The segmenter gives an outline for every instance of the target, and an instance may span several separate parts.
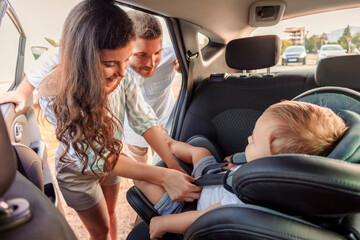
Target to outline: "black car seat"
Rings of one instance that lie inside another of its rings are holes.
[[[233,239],[335,239],[360,239],[360,217],[358,204],[360,195],[359,188],[360,184],[359,167],[360,158],[360,94],[352,89],[359,89],[360,71],[358,67],[360,63],[360,56],[343,56],[325,59],[319,62],[316,73],[316,81],[319,86],[326,86],[310,90],[298,96],[294,100],[310,102],[331,108],[345,119],[350,128],[338,145],[326,158],[293,154],[263,158],[245,165],[236,172],[233,181],[234,191],[244,202],[254,205],[238,206],[225,206],[214,210],[211,214],[206,214],[195,222],[186,232],[185,239],[224,239],[225,232],[229,233]],[[305,225],[298,225],[298,220],[306,220]],[[200,137],[199,141],[206,144],[206,139]],[[337,69],[329,74],[328,69]],[[231,218],[225,215],[232,211]],[[279,211],[269,213],[269,209]],[[317,227],[317,232],[310,227]],[[220,225],[212,225],[212,223],[220,223]],[[347,162],[338,161],[334,159],[339,159]],[[336,85],[343,87],[332,87]],[[286,216],[281,214],[286,212]]]
[[[331,159],[304,155],[282,155],[257,160],[240,168],[233,180],[234,191],[247,205],[222,206],[203,215],[187,230],[184,239],[324,239],[342,239],[346,238],[359,239],[358,215],[359,207],[355,203],[359,201],[360,182],[359,165]],[[344,118],[355,119],[360,118],[354,110],[360,109],[358,93],[347,89],[337,88],[321,88],[300,96],[302,100],[313,101],[310,97],[314,95],[326,97],[323,93],[333,91],[337,94],[346,95],[349,101],[341,101],[345,104],[334,107],[334,111],[343,112]],[[358,125],[354,124],[349,130],[350,136],[344,138],[339,144],[333,156],[340,159],[346,160],[347,154],[353,156],[350,161],[355,162],[359,161],[359,137],[357,139]],[[137,189],[133,187],[129,191],[127,195],[129,202],[147,224],[150,218],[157,213]],[[204,131],[199,138],[183,135],[184,139],[203,144],[214,146],[215,152],[219,152],[220,158],[232,152],[222,146],[217,136],[216,130],[208,132]],[[266,95],[261,86],[250,82],[248,88],[242,86],[253,94],[252,99]],[[355,89],[360,85],[354,77],[346,86]],[[203,89],[201,85],[196,93],[195,98],[201,99]],[[253,101],[246,101],[250,94],[246,94],[242,104],[254,105]],[[292,90],[299,82],[291,84],[291,81],[280,84],[289,86]],[[189,114],[194,120],[197,116],[196,110]],[[243,151],[238,142],[233,149]],[[271,90],[271,85],[267,85],[265,79],[264,84],[265,89]],[[280,100],[278,96],[272,96],[265,99]],[[312,86],[303,81],[302,88]],[[353,69],[344,68],[339,71],[353,71]],[[328,82],[320,82],[319,86],[326,86]],[[267,107],[259,108],[260,114]],[[350,103],[354,107],[347,111]],[[232,84],[233,91],[239,91]],[[290,76],[295,80],[298,75]],[[213,98],[217,95],[214,88]],[[275,90],[280,85],[275,83]],[[237,103],[230,101],[230,106]],[[177,235],[169,238],[175,237],[182,238]],[[319,68],[325,65],[319,64]],[[211,84],[208,80],[205,84]],[[317,73],[322,71],[318,68]],[[350,146],[346,141],[351,142]],[[211,126],[211,122],[206,125]]]
[[[76,237],[71,228],[66,221],[63,215],[58,211],[54,205],[44,194],[41,190],[17,171],[17,163],[19,160],[10,141],[3,117],[0,113],[0,115],[0,180],[0,239],[12,240],[23,239],[36,239],[41,240],[48,239],[75,240]]]

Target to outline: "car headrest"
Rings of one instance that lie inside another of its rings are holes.
[[[320,60],[317,66],[315,77],[315,80],[318,86],[334,86],[345,87],[357,90],[360,90],[360,55],[347,55],[345,56],[340,56],[325,58]]]
[[[349,128],[341,140],[333,150],[327,157],[342,160],[350,162],[359,163],[360,161],[360,116],[352,111],[344,110],[340,110],[339,114],[345,121]]]
[[[10,186],[12,183],[15,177],[17,169],[17,165],[16,158],[13,148],[10,143],[10,141],[7,130],[2,114],[0,114],[0,156],[1,154],[0,161],[0,198],[1,198]]]
[[[337,87],[324,87],[322,88],[314,89],[306,92],[298,96],[293,100],[309,102],[326,107],[331,109],[344,119],[349,128],[341,140],[332,152],[327,157],[358,163],[360,162],[360,98],[360,94],[357,92],[350,89]]]
[[[229,42],[226,47],[226,62],[229,67],[240,70],[251,70],[271,67],[277,64],[280,58],[281,52],[281,41],[279,37],[275,35],[268,35],[266,36],[259,36],[246,38],[236,39]]]

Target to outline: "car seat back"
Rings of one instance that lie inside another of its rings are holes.
[[[242,74],[214,74],[200,84],[194,94],[186,114],[181,131],[180,138],[181,141],[187,141],[195,135],[202,135],[220,148],[219,156],[222,157],[243,151],[247,144],[247,138],[251,133],[254,127],[256,121],[267,107],[284,99],[291,99],[305,91],[316,87],[313,73],[280,73],[271,75],[251,74],[246,75]],[[226,52],[226,61],[229,66],[241,70],[258,69],[275,65],[279,61],[281,42],[277,36],[261,36],[234,40],[228,44]]]

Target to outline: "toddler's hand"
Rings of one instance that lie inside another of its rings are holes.
[[[231,157],[234,155],[230,155],[230,156],[225,157],[223,161],[226,162],[231,162]]]
[[[149,230],[150,238],[151,240],[155,240],[163,237],[163,235],[167,232],[163,229],[164,223],[163,225],[162,220],[163,216],[156,216],[158,217],[153,217],[150,221]]]
[[[228,165],[221,168],[223,171],[229,170],[233,167],[237,165],[232,163],[231,164],[231,159],[232,155],[225,157],[223,161],[225,162],[229,162],[229,163]]]

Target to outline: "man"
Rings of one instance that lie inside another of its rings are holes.
[[[154,16],[134,10],[131,10],[127,13],[134,23],[136,37],[133,54],[129,59],[130,68],[127,69],[127,74],[131,74],[140,87],[144,99],[153,109],[158,118],[161,125],[166,125],[175,103],[171,88],[171,84],[174,78],[175,70],[180,71],[172,45],[162,47],[162,29],[160,21]],[[7,102],[14,102],[16,105],[15,112],[21,111],[25,105],[25,101],[39,84],[46,74],[59,63],[59,49],[54,49],[42,55],[38,60],[36,64],[29,72],[17,89],[13,92],[9,92],[0,98],[0,104]],[[131,128],[125,116],[124,129],[124,150],[133,159],[146,163],[148,159],[148,145],[144,138],[136,134]]]
[[[133,19],[136,38],[134,46],[133,54],[130,59],[130,68],[128,68],[128,73],[133,75],[140,87],[144,99],[153,109],[158,118],[161,125],[166,125],[175,103],[173,94],[171,88],[171,84],[174,78],[175,73],[174,69],[179,72],[179,68],[174,51],[171,45],[162,47],[162,28],[159,20],[153,16],[142,12],[131,10],[127,12],[132,21]],[[134,159],[146,163],[148,159],[148,148],[149,146],[143,138],[135,133],[130,127],[127,120],[125,120],[124,129],[124,143],[125,152]]]

